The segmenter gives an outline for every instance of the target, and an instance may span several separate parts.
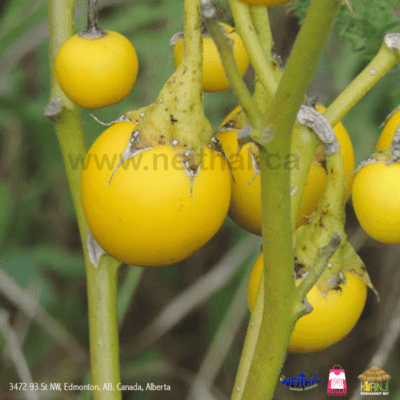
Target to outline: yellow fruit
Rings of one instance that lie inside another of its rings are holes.
[[[113,31],[107,31],[106,35],[98,38],[92,39],[85,38],[77,34],[69,38],[61,47],[56,57],[55,68],[58,81],[63,91],[73,102],[82,107],[91,109],[109,106],[120,102],[129,94],[136,80],[138,69],[138,60],[136,52],[132,44],[125,36]]]
[[[216,46],[212,38],[207,35],[203,35],[203,90],[206,92],[211,92],[224,91],[230,87],[229,81],[226,75]],[[223,23],[219,23],[225,30],[225,35],[233,41],[233,51],[236,62],[242,75],[246,72],[249,64],[249,58],[246,50],[240,37],[232,27]],[[184,49],[184,42],[182,38],[176,42],[174,49],[174,57],[175,67],[179,66],[182,61]]]
[[[336,343],[342,339],[350,332],[357,322],[365,306],[367,294],[367,286],[363,281],[352,273],[346,271],[345,276],[346,283],[340,285],[340,290],[332,290],[327,293],[325,298],[315,285],[306,296],[307,300],[313,308],[312,312],[303,316],[296,322],[288,347],[288,351],[298,353],[304,353],[322,350]],[[249,309],[252,310],[254,306],[263,268],[263,255],[261,254],[255,262],[249,278],[248,289],[248,301]],[[296,280],[296,286],[300,284],[301,280]]]
[[[96,240],[105,251],[116,259],[126,264],[145,266],[162,266],[179,262],[195,252],[211,239],[223,223],[229,207],[231,189],[230,172],[225,159],[205,146],[203,162],[191,185],[191,179],[170,145],[164,145],[141,151],[127,160],[118,168],[110,181],[111,176],[117,165],[135,127],[134,123],[120,122],[109,127],[99,136],[90,149],[86,157],[81,180],[82,203],[89,228]]]
[[[390,147],[392,140],[397,129],[400,123],[400,108],[394,112],[385,125],[384,129],[382,131],[376,146],[376,152],[378,152],[385,149]]]
[[[364,165],[357,172],[354,180],[353,189],[353,204],[356,215],[362,227],[370,236],[379,241],[385,243],[400,243],[400,163],[395,163],[388,165],[383,161]]]

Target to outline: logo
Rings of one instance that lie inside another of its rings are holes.
[[[317,370],[314,377],[310,379],[306,379],[306,374],[303,372],[300,373],[298,377],[286,378],[282,375],[281,379],[280,377],[281,384],[288,386],[290,390],[297,391],[303,391],[308,390],[314,388],[318,386],[318,383],[324,381],[318,379],[317,376],[318,371]]]
[[[345,374],[345,370],[339,365],[334,365],[330,371],[328,381],[327,394],[330,396],[342,396],[347,395],[347,387]]]
[[[357,377],[361,382],[361,395],[389,395],[389,379],[391,379],[391,376],[381,369],[376,366],[375,365]]]

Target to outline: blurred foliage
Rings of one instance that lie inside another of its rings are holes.
[[[47,26],[47,8],[45,0],[0,0],[0,267],[52,315],[88,353],[88,336],[85,273],[78,231],[61,156],[52,124],[42,116],[50,91]],[[172,399],[185,398],[190,382],[194,377],[241,280],[246,278],[252,261],[252,257],[243,259],[236,275],[223,287],[155,344],[140,351],[129,351],[135,338],[172,299],[207,273],[228,250],[243,240],[243,234],[228,218],[221,230],[211,242],[188,260],[167,268],[145,271],[133,299],[129,300],[129,289],[119,301],[126,309],[125,319],[120,328],[121,344],[121,375],[124,384],[153,382],[159,384],[169,383],[173,388],[172,392],[125,392],[124,399]],[[100,27],[120,31],[131,40],[137,51],[140,63],[138,80],[131,94],[120,104],[100,110],[82,110],[88,143],[92,143],[104,128],[91,118],[91,112],[102,121],[112,121],[125,111],[151,103],[174,68],[169,38],[183,27],[182,0],[100,0]],[[379,46],[386,31],[400,30],[397,0],[352,0],[355,18],[344,6],[337,24],[339,35],[332,35],[309,93],[327,105],[363,67]],[[16,305],[0,293],[0,307],[8,310],[11,316],[10,323],[20,336],[25,356],[37,382],[70,382],[83,385],[88,368],[87,364],[77,366],[54,339],[38,324],[21,314]],[[399,69],[395,68],[343,120],[352,138],[358,163],[372,151],[379,134],[379,126],[390,111],[400,103],[400,93],[398,89]],[[313,372],[322,365],[325,371],[338,362],[350,363],[347,352],[356,349],[356,336],[352,336],[343,346],[337,345],[332,353],[290,357],[290,367],[298,372],[311,362]],[[219,398],[229,398],[246,328],[245,323],[216,380]],[[286,53],[293,43],[285,41],[286,30],[297,30],[297,24],[288,8],[278,7],[271,11],[271,21],[277,49]],[[205,94],[205,110],[215,130],[223,118],[236,104],[231,92]],[[11,399],[7,382],[20,382],[0,332],[0,398]],[[82,30],[86,22],[86,3],[82,1],[76,4],[76,31]],[[355,334],[368,341],[373,339],[375,323],[369,319]],[[226,0],[217,0],[221,21],[233,23]],[[72,392],[59,397],[53,393],[51,399],[89,399],[91,392]],[[301,18],[309,4],[309,0],[298,0],[293,4]],[[365,356],[360,355],[357,371],[362,372],[369,351],[364,348]],[[399,363],[392,361],[390,375],[399,376]],[[393,380],[393,391],[399,399],[399,384]],[[120,279],[137,280],[122,270]],[[286,397],[287,392],[278,392],[279,399]],[[252,74],[248,73],[248,83],[252,87]],[[326,398],[317,391],[314,398]],[[380,267],[384,259],[377,259],[376,265]],[[371,312],[378,313],[376,304]]]
[[[336,29],[340,38],[351,43],[354,51],[362,51],[365,58],[372,58],[381,45],[384,34],[388,32],[396,32],[400,30],[400,21],[399,17],[400,9],[400,4],[398,0],[371,0],[367,1],[361,0],[343,0],[343,5],[336,22]],[[298,0],[293,3],[292,10],[294,9],[302,22],[306,15],[311,0]]]

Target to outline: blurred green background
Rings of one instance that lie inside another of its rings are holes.
[[[21,391],[10,391],[10,382],[26,382],[27,375],[20,376],[25,364],[30,368],[33,382],[40,384],[61,383],[84,384],[87,380],[89,354],[85,272],[77,225],[60,152],[52,123],[42,116],[49,99],[50,79],[48,48],[47,5],[43,0],[0,0],[0,399],[26,399]],[[121,377],[123,384],[168,384],[171,391],[125,391],[122,399],[229,399],[232,388],[248,321],[245,288],[247,277],[260,245],[259,239],[240,230],[228,218],[218,234],[208,244],[189,259],[170,267],[145,270],[133,297],[130,289],[138,275],[123,267],[120,274],[120,303],[126,312],[120,323]],[[366,237],[358,225],[350,202],[347,207],[349,237],[361,255],[381,296],[380,304],[370,292],[367,305],[357,326],[342,342],[326,350],[312,354],[287,356],[282,372],[287,377],[296,376],[303,371],[311,378],[318,370],[318,377],[325,381],[305,395],[310,399],[325,399],[329,369],[339,363],[346,371],[349,394],[360,389],[357,376],[372,366],[368,363],[381,344],[399,298],[400,276],[400,247],[380,244]],[[102,121],[112,121],[125,112],[151,103],[174,68],[169,38],[182,28],[183,0],[103,0],[99,2],[101,27],[121,32],[131,40],[137,51],[140,63],[138,80],[130,95],[118,105],[95,111],[82,110],[88,140],[91,144],[104,128],[91,117],[91,112]],[[358,164],[371,153],[378,137],[381,124],[389,112],[400,103],[399,70],[396,66],[343,120],[352,139]],[[366,57],[332,35],[309,91],[310,96],[327,105],[367,63]],[[278,7],[270,12],[276,51],[286,60],[299,27],[297,17],[285,7]],[[215,130],[226,114],[237,104],[230,90],[220,93],[205,94],[205,111]],[[390,383],[390,398],[400,399],[400,347],[397,339],[397,345],[392,346],[387,364],[379,366],[392,376]],[[90,391],[49,391],[38,391],[33,399],[91,399]],[[86,1],[78,1],[76,7],[76,32],[84,28],[86,20]],[[278,383],[275,399],[293,399],[304,393],[292,392]],[[220,20],[232,23],[227,3],[219,0]],[[251,69],[245,76],[251,88],[253,76]]]

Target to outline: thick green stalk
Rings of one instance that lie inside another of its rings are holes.
[[[291,134],[299,107],[303,100],[325,43],[341,4],[341,0],[314,0],[311,4],[307,17],[300,31],[265,122],[265,129],[261,130],[256,138],[262,147],[260,150],[261,164],[262,222],[264,262],[264,305],[259,334],[256,342],[247,342],[249,346],[255,347],[244,389],[235,384],[232,399],[263,400],[272,398],[295,319],[294,309],[295,301],[295,288],[293,268],[293,254],[290,191],[290,172],[281,161],[291,152]],[[249,361],[242,358],[239,368],[245,368]],[[250,350],[244,354],[253,354]]]
[[[117,326],[116,292],[117,284],[116,276],[118,262],[104,255],[97,270],[89,260],[86,245],[87,224],[85,219],[81,202],[80,179],[83,164],[72,166],[69,156],[78,157],[86,154],[87,148],[79,108],[70,101],[61,90],[55,74],[55,57],[60,47],[74,32],[73,16],[75,2],[71,0],[48,0],[49,16],[50,59],[51,79],[51,97],[50,102],[45,111],[45,115],[53,121],[58,138],[77,218],[84,253],[87,276],[91,359],[92,384],[98,386],[100,390],[93,392],[93,399],[98,400],[121,400],[121,393],[117,391],[103,391],[103,385],[108,382],[116,389],[119,378],[119,359]]]
[[[117,389],[117,385],[120,381],[119,354],[118,326],[117,313],[117,286],[118,268],[120,263],[107,255],[103,255],[99,261],[98,269],[90,266],[94,273],[88,275],[88,288],[90,331],[91,365],[91,380],[93,385],[98,385],[100,391],[93,391],[93,397],[96,400],[116,400],[122,398],[122,392]]]

